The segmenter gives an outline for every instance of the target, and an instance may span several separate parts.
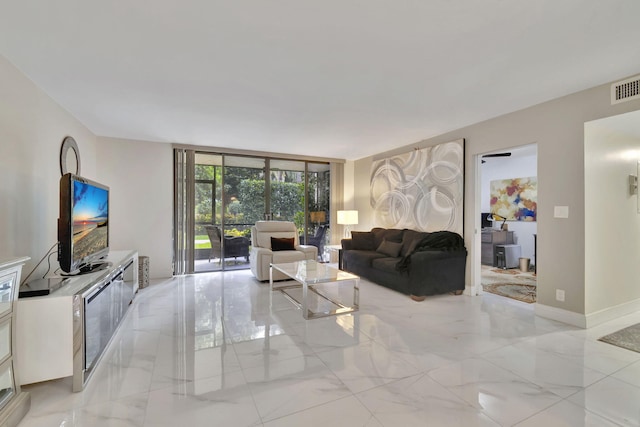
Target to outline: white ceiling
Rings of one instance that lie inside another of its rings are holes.
[[[567,94],[639,73],[640,0],[325,0],[316,2],[295,0],[149,0],[145,1],[45,0],[0,0],[0,53],[97,135],[126,138],[355,159],[404,145]]]

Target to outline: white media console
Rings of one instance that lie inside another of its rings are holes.
[[[125,314],[138,288],[138,251],[111,251],[105,261],[110,263],[109,267],[95,272],[67,278],[56,284],[55,290],[47,295],[18,298],[16,330],[17,356],[16,367],[21,385],[73,376],[73,391],[81,391],[85,385]]]

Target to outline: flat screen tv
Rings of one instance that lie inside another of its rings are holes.
[[[76,274],[93,271],[106,265],[98,261],[108,255],[109,249],[109,187],[69,173],[60,178],[60,210],[58,222],[58,260],[61,268],[65,273]]]

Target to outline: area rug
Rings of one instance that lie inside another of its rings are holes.
[[[487,292],[521,301],[527,303],[532,303],[536,301],[536,286],[527,284],[509,283],[492,283],[490,284],[483,284],[483,290]]]
[[[499,269],[492,266],[482,265],[482,274],[481,281],[484,291],[511,298],[528,303],[536,302],[536,294],[537,278],[534,272],[523,272],[519,269]]]
[[[520,273],[520,270],[512,269],[492,269],[491,272],[495,273],[511,275],[515,275]]]
[[[600,341],[640,353],[640,323],[639,323],[600,338],[599,341]]]

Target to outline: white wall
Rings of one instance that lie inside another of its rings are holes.
[[[490,182],[494,180],[537,176],[537,155],[530,155],[532,156],[487,158],[486,163],[482,164],[481,177],[481,212],[490,212]],[[530,258],[532,263],[535,263],[534,254],[534,236],[537,232],[537,222],[509,221],[507,223],[509,231],[514,231],[515,243],[521,245],[521,256]],[[499,228],[500,223],[494,224],[495,228]]]
[[[472,244],[475,221],[475,155],[537,141],[538,146],[538,305],[582,315],[609,309],[617,304],[638,299],[638,287],[633,279],[638,258],[635,246],[622,247],[630,252],[616,261],[617,247],[607,256],[597,247],[604,234],[601,219],[611,214],[611,206],[595,199],[627,181],[624,176],[612,177],[616,182],[592,192],[593,177],[600,176],[599,168],[614,170],[615,161],[596,161],[618,150],[601,145],[599,158],[585,150],[585,122],[591,121],[640,109],[640,100],[610,105],[610,85],[607,84],[373,156],[355,161],[353,175],[354,208],[359,210],[360,222],[356,229],[370,229],[374,224],[368,195],[370,164],[374,159],[465,138],[465,241],[468,248],[475,250]],[[52,100],[4,58],[0,56],[0,237],[0,257],[28,255],[33,258],[25,270],[29,270],[57,240],[59,153],[61,142],[66,135],[74,136],[79,146],[82,162],[82,175],[110,185],[114,193],[113,200],[114,230],[111,236],[113,248],[133,248],[151,257],[152,277],[163,277],[171,274],[172,160],[170,145],[98,138]],[[615,226],[606,247],[612,250],[613,240],[629,239],[628,233]],[[570,217],[566,219],[553,218],[553,208],[558,205],[570,207]],[[612,266],[620,269],[619,280],[602,280]],[[634,202],[619,195],[611,196],[616,208]],[[555,290],[560,286],[566,291],[566,301],[555,301]],[[149,185],[142,196],[140,184]],[[467,263],[467,284],[472,279]],[[633,143],[615,140],[621,146]]]
[[[628,188],[628,175],[637,175],[637,162],[640,158],[640,137],[620,133],[610,119],[603,119],[585,124],[585,261],[586,313],[594,313],[612,306],[623,305],[640,298],[640,215],[637,211],[637,196],[630,194]],[[628,113],[636,122],[640,124],[640,112]]]
[[[141,255],[150,255],[151,277],[167,277],[172,275],[172,243],[173,167],[171,146],[166,144],[98,138],[56,103],[4,58],[0,55],[0,183],[0,258],[28,256],[33,259],[25,266],[23,278],[57,241],[57,220],[59,212],[60,147],[65,136],[73,136],[78,145],[81,159],[81,175],[107,185],[111,188],[110,224],[110,245],[112,249],[137,249]],[[45,261],[33,277],[44,274],[46,267]],[[53,256],[51,264],[57,265]]]
[[[344,192],[343,209],[347,210],[351,210],[355,209],[354,202],[354,183],[353,179],[354,175],[354,165],[355,165],[353,161],[346,161],[344,165]]]
[[[62,141],[65,136],[73,136],[78,145],[81,158],[81,174],[87,178],[97,180],[95,155],[96,137],[85,127],[50,98],[2,56],[0,58],[0,201],[0,257],[28,256],[33,259],[24,267],[24,277],[57,241],[57,220],[59,213],[59,181],[61,174],[59,164],[59,155]],[[44,270],[39,269],[37,273],[44,274]]]
[[[585,228],[585,202],[584,123],[640,109],[640,100],[610,105],[610,83],[596,87],[438,136],[356,161],[354,172],[355,206],[360,212],[359,230],[374,227],[368,192],[370,168],[373,160],[462,138],[465,138],[465,243],[470,253],[469,259],[476,257],[477,246],[473,245],[476,219],[475,182],[476,171],[475,156],[535,142],[538,148],[538,252],[537,299],[536,312],[577,324],[586,319],[585,254],[585,234],[592,231]],[[608,282],[608,292],[619,293],[618,300],[636,299],[636,294],[623,285]],[[554,217],[554,206],[568,206],[570,214],[567,219]],[[479,286],[473,281],[469,261],[466,272],[467,286]],[[558,288],[565,290],[565,302],[557,301],[555,297]]]
[[[173,270],[172,264],[173,194],[173,152],[170,144],[109,138],[98,138],[97,151],[99,181],[110,187],[110,245],[112,249],[136,249],[140,255],[149,256],[151,278],[171,277]]]

